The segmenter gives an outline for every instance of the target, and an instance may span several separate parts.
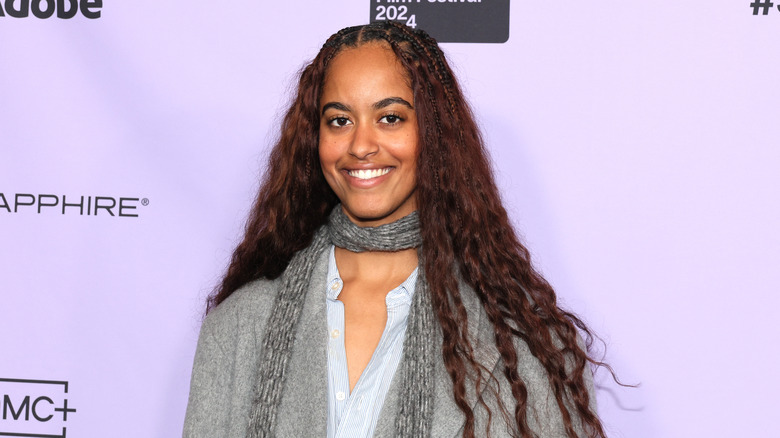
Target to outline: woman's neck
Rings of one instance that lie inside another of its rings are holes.
[[[418,254],[415,248],[392,252],[378,251],[354,252],[336,246],[335,255],[340,277],[346,282],[358,279],[373,282],[381,282],[399,278],[398,284],[402,283],[413,271],[418,266]]]

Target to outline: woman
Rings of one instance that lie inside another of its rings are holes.
[[[605,437],[595,409],[588,354],[579,337],[578,328],[591,335],[577,317],[558,308],[552,287],[531,267],[528,251],[520,244],[500,200],[480,134],[445,57],[432,37],[393,22],[342,29],[328,40],[314,60],[302,71],[296,97],[286,115],[242,243],[238,247],[220,287],[210,299],[197,350],[184,434],[188,437],[247,436],[506,437]]]

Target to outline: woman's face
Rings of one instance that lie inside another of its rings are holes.
[[[331,60],[326,75],[319,104],[321,113],[319,136],[319,156],[322,169],[327,182],[338,197],[347,216],[359,226],[375,226],[392,222],[416,210],[416,162],[418,143],[418,129],[413,96],[405,71],[388,45],[374,42],[344,49]]]

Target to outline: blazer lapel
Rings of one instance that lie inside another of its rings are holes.
[[[278,412],[276,437],[291,437],[298,436],[325,437],[327,433],[328,404],[327,399],[327,315],[325,291],[326,284],[328,251],[323,251],[313,271],[297,332],[293,351],[288,368],[283,397]]]
[[[462,282],[459,285],[464,306],[467,312],[469,328],[469,335],[477,362],[490,371],[494,369],[500,355],[495,345],[492,326],[483,310],[478,298],[472,289]],[[454,402],[452,383],[440,355],[435,364],[435,387],[433,420],[431,437],[453,437],[458,435],[465,421],[461,411]],[[375,431],[374,438],[390,438],[395,436],[394,421],[398,411],[401,385],[398,371],[388,391]],[[473,386],[467,382],[467,395],[471,408],[475,407],[477,399]],[[441,351],[441,335],[438,335],[437,351]]]
[[[282,401],[278,411],[277,431],[276,436],[282,437],[297,436],[323,437],[327,435],[327,316],[325,292],[327,269],[327,251],[323,251],[314,270],[296,336],[295,346],[290,361]],[[492,327],[476,295],[471,288],[461,282],[460,287],[462,299],[468,315],[469,333],[476,361],[489,370],[493,371],[500,355],[495,345]],[[464,423],[462,413],[454,401],[451,381],[442,361],[439,357],[435,364],[435,388],[432,437],[452,437],[458,434]],[[396,374],[391,384],[374,434],[374,438],[389,438],[394,436],[394,420],[399,406],[400,380]],[[467,382],[467,397],[472,410],[478,402],[472,385]]]

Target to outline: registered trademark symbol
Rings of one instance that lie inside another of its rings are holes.
[[[141,200],[141,204],[144,206],[147,206],[149,204],[149,200],[148,198],[144,198]]]

